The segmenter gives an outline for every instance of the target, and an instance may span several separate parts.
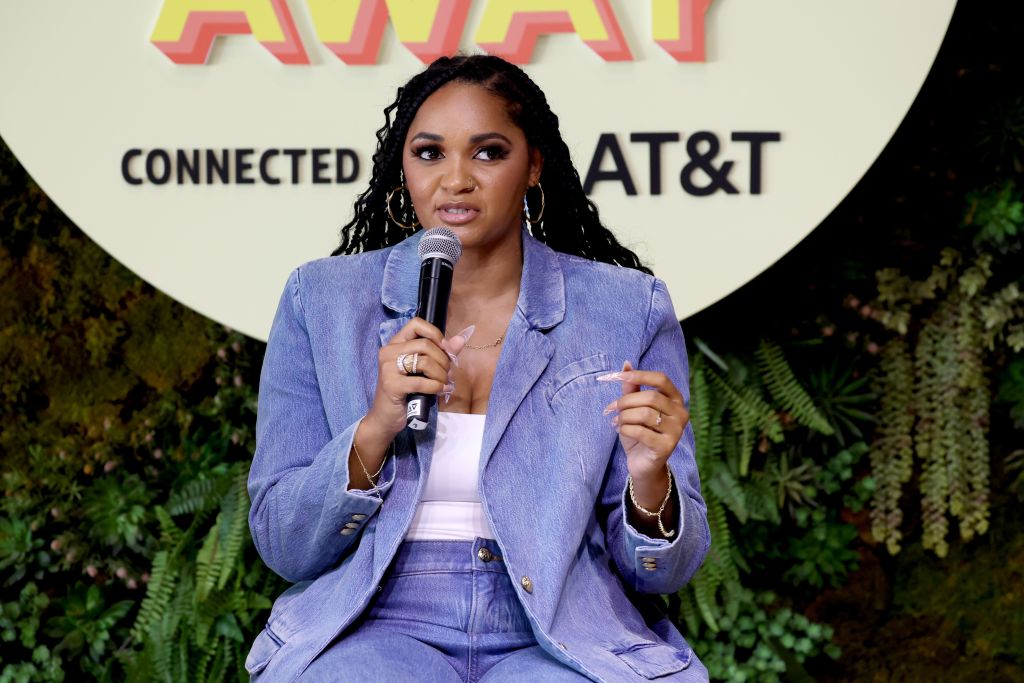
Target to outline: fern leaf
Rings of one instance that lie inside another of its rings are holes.
[[[217,477],[193,480],[171,495],[166,506],[169,513],[173,516],[178,516],[186,514],[194,514],[200,511],[213,509],[220,501],[229,483],[223,475]]]
[[[772,395],[799,423],[824,435],[833,435],[834,429],[796,378],[780,347],[771,341],[762,337],[756,352],[759,368]]]
[[[697,465],[699,470],[709,460],[715,458],[712,446],[712,433],[713,421],[710,416],[711,399],[704,368],[704,362],[701,356],[697,355],[694,360],[691,370],[691,379],[690,410],[694,433]]]
[[[749,460],[758,431],[762,432],[773,441],[780,442],[784,439],[783,432],[775,410],[749,386],[737,386],[706,365],[707,379],[724,399],[734,418],[740,438],[740,474],[746,476]]]
[[[224,511],[226,522],[224,526],[223,551],[217,585],[218,590],[224,588],[231,574],[235,570],[242,553],[245,543],[250,540],[248,525],[249,502],[246,485],[247,481],[247,472],[245,467],[238,467],[234,479],[234,485],[225,500]]]
[[[755,441],[757,436],[755,423],[746,415],[740,415],[739,448],[740,458],[739,469],[741,475],[746,476],[749,470],[749,463],[755,447]]]
[[[154,509],[154,514],[159,524],[161,532],[160,541],[162,547],[165,548],[176,546],[182,542],[183,534],[181,530],[174,522],[171,515],[164,506],[157,505]]]
[[[700,624],[699,620],[700,616],[693,594],[694,589],[692,585],[688,585],[678,592],[680,603],[679,617],[686,625],[688,634],[695,634],[699,632]]]
[[[213,680],[208,672],[211,663],[218,651],[218,645],[219,639],[215,638],[205,646],[200,646],[200,655],[195,661],[195,667],[190,673],[190,680],[202,683]]]
[[[718,621],[715,614],[714,595],[715,591],[713,586],[709,585],[709,581],[704,577],[698,576],[693,583],[694,587],[694,594],[698,608],[705,622],[713,632],[719,631]]]
[[[746,504],[746,499],[743,488],[726,466],[717,466],[714,470],[709,482],[711,489],[741,523],[746,523],[749,516]]]
[[[131,632],[131,637],[137,641],[142,641],[150,626],[162,618],[170,603],[175,590],[176,578],[176,573],[170,565],[168,551],[162,550],[155,555],[146,594]]]
[[[224,512],[222,511],[218,516],[213,526],[204,539],[196,558],[196,570],[195,575],[196,583],[195,600],[196,604],[204,602],[216,583],[220,573],[221,543],[222,529],[224,525]]]

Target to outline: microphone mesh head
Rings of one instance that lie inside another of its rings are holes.
[[[425,231],[418,245],[418,251],[421,261],[430,258],[443,258],[449,261],[453,266],[457,264],[461,256],[462,250],[461,243],[457,235],[448,227],[441,226],[429,229]]]

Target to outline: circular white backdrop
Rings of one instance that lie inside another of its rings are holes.
[[[346,65],[319,41],[305,1],[288,2],[309,64],[283,64],[250,34],[217,37],[205,65],[176,65],[150,41],[162,4],[160,0],[78,3],[24,0],[0,7],[0,134],[41,187],[82,230],[134,272],[193,309],[256,338],[265,339],[287,274],[296,264],[331,253],[367,179],[375,132],[398,85],[424,66],[387,27],[377,65]],[[788,0],[714,0],[706,14],[706,61],[678,63],[651,39],[651,1],[611,1],[633,60],[606,62],[572,33],[542,36],[526,69],[547,93],[581,174],[585,175],[601,133],[615,133],[638,192],[628,197],[620,182],[599,182],[592,193],[608,226],[668,283],[680,319],[729,294],[780,258],[827,216],[868,169],[901,122],[930,68],[950,20],[956,0]],[[354,148],[361,159],[360,176],[351,184],[312,184],[307,170],[302,184],[129,185],[121,176],[121,160],[127,149],[316,148]],[[679,173],[690,159],[684,140],[697,131],[713,131],[723,143],[717,163],[734,160],[729,179],[740,192],[697,197],[682,191]],[[647,145],[629,142],[634,132],[676,132],[684,141],[663,147],[661,195],[650,194]],[[761,194],[750,193],[750,144],[729,141],[735,131],[778,131],[781,141],[763,145]],[[472,2],[460,47],[475,51],[474,34],[487,2]],[[234,6],[241,3],[203,0],[208,6]]]

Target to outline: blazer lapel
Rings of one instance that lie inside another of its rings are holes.
[[[562,322],[565,312],[564,287],[563,274],[555,251],[532,236],[526,229],[524,224],[521,230],[524,262],[517,305],[509,324],[494,376],[485,423],[479,470],[483,471],[505,432],[509,422],[525,397],[534,386],[548,365],[555,351],[554,344],[545,332]]]
[[[539,330],[529,326],[529,321],[524,318],[517,309],[509,325],[496,369],[488,405],[488,412],[485,422],[480,458],[480,473],[484,470],[499,441],[504,434],[509,422],[523,400],[547,367],[554,352],[554,345],[547,336]]]

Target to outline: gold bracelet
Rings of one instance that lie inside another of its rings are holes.
[[[675,531],[666,530],[663,524],[662,514],[672,493],[672,481],[673,479],[671,470],[666,461],[666,468],[668,472],[668,490],[665,498],[662,502],[660,507],[656,512],[648,510],[639,505],[635,497],[632,475],[627,475],[628,489],[631,501],[634,507],[640,512],[650,517],[657,517],[657,523],[659,530],[664,537],[670,538],[674,535]]]
[[[352,449],[356,456],[358,462],[373,489],[372,489],[377,497],[382,500],[378,487],[373,478],[377,476],[381,473],[388,458],[388,454],[386,454],[377,472],[371,476],[365,466],[359,453],[355,443],[355,439],[353,437],[352,445]],[[394,448],[394,442],[392,441],[391,446],[392,452]]]

